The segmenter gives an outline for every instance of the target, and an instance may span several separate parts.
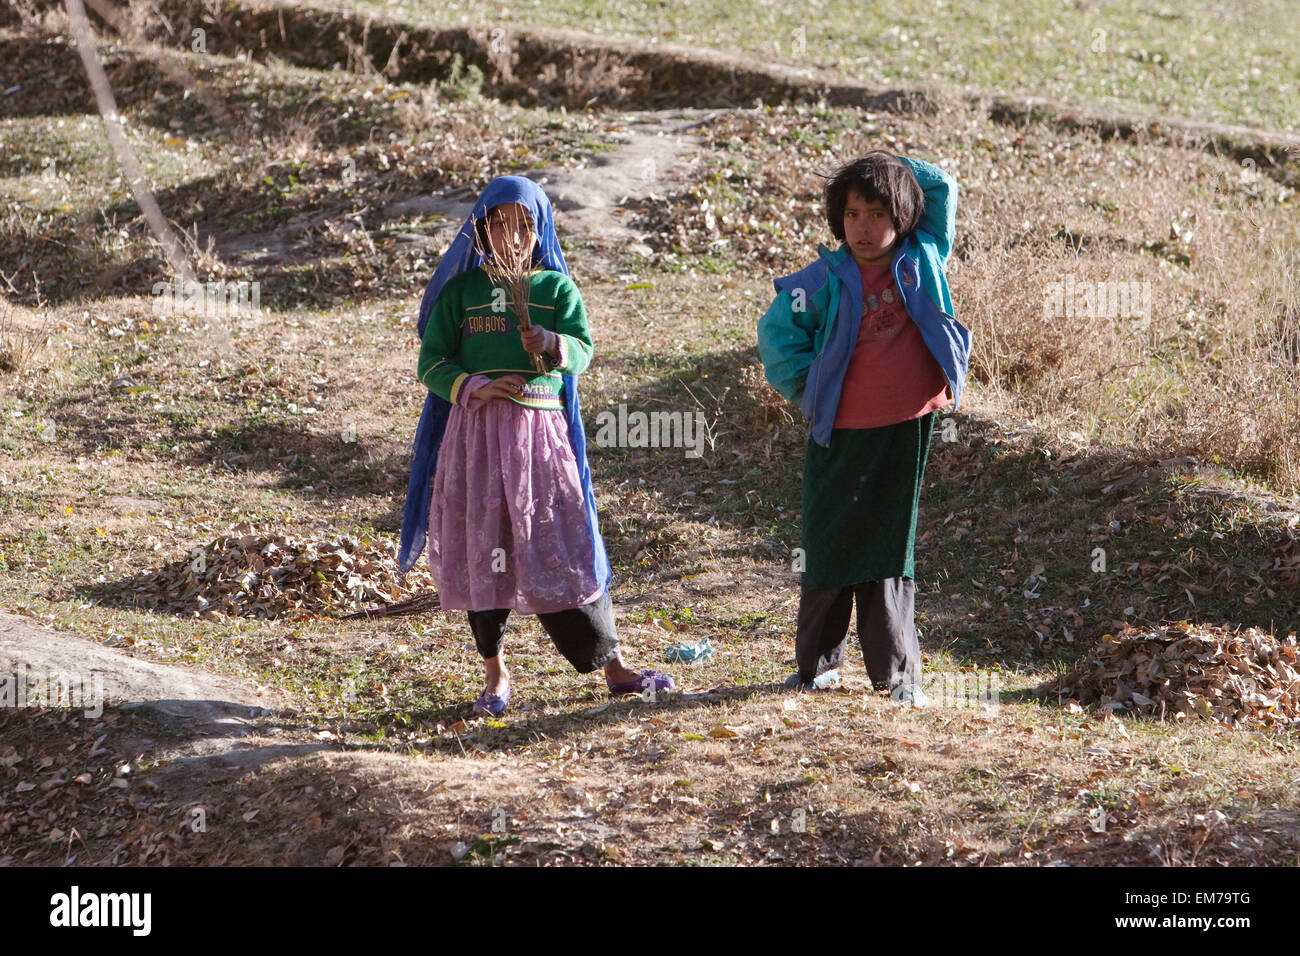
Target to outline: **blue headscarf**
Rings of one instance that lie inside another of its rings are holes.
[[[422,339],[431,312],[445,284],[456,276],[483,263],[475,248],[475,223],[484,219],[489,210],[501,204],[518,203],[530,213],[537,238],[532,260],[536,266],[569,275],[569,271],[555,231],[551,204],[543,189],[528,178],[510,176],[494,179],[485,189],[438,266],[427,287],[419,311],[417,330]],[[409,571],[424,550],[427,536],[432,480],[451,404],[432,392],[428,393],[414,440],[411,473],[404,512],[399,558],[401,572]],[[607,590],[612,576],[599,526],[585,447],[585,433],[581,417],[576,376],[562,375],[565,410],[571,444],[578,466],[589,530],[592,537],[595,577]]]

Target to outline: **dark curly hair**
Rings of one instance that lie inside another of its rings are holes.
[[[868,202],[879,201],[888,212],[894,228],[900,239],[913,233],[924,211],[924,195],[911,169],[896,156],[883,150],[873,150],[862,157],[842,166],[827,181],[824,194],[827,221],[833,235],[842,243],[845,239],[843,221],[848,195],[855,192]]]

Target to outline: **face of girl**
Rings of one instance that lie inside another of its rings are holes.
[[[898,238],[888,211],[882,203],[876,200],[868,201],[858,193],[850,191],[846,198],[843,222],[845,242],[856,261],[865,264],[886,264],[891,261],[894,246]]]
[[[530,215],[522,205],[515,203],[498,205],[488,212],[486,219],[489,243],[495,255],[506,259],[523,258],[530,255],[536,239]]]

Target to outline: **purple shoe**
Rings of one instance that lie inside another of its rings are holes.
[[[669,676],[650,669],[641,671],[637,678],[626,681],[607,684],[611,696],[636,695],[642,695],[646,689],[650,689],[653,694],[673,689],[674,685],[673,679]]]
[[[499,716],[506,710],[511,694],[511,689],[508,685],[504,695],[499,696],[485,691],[477,698],[474,704],[473,711],[475,715],[489,715],[495,717]]]

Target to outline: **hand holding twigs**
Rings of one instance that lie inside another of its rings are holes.
[[[547,353],[554,358],[558,358],[558,335],[542,327],[531,325],[526,328],[521,326],[520,330],[521,340],[524,348],[531,354]]]

